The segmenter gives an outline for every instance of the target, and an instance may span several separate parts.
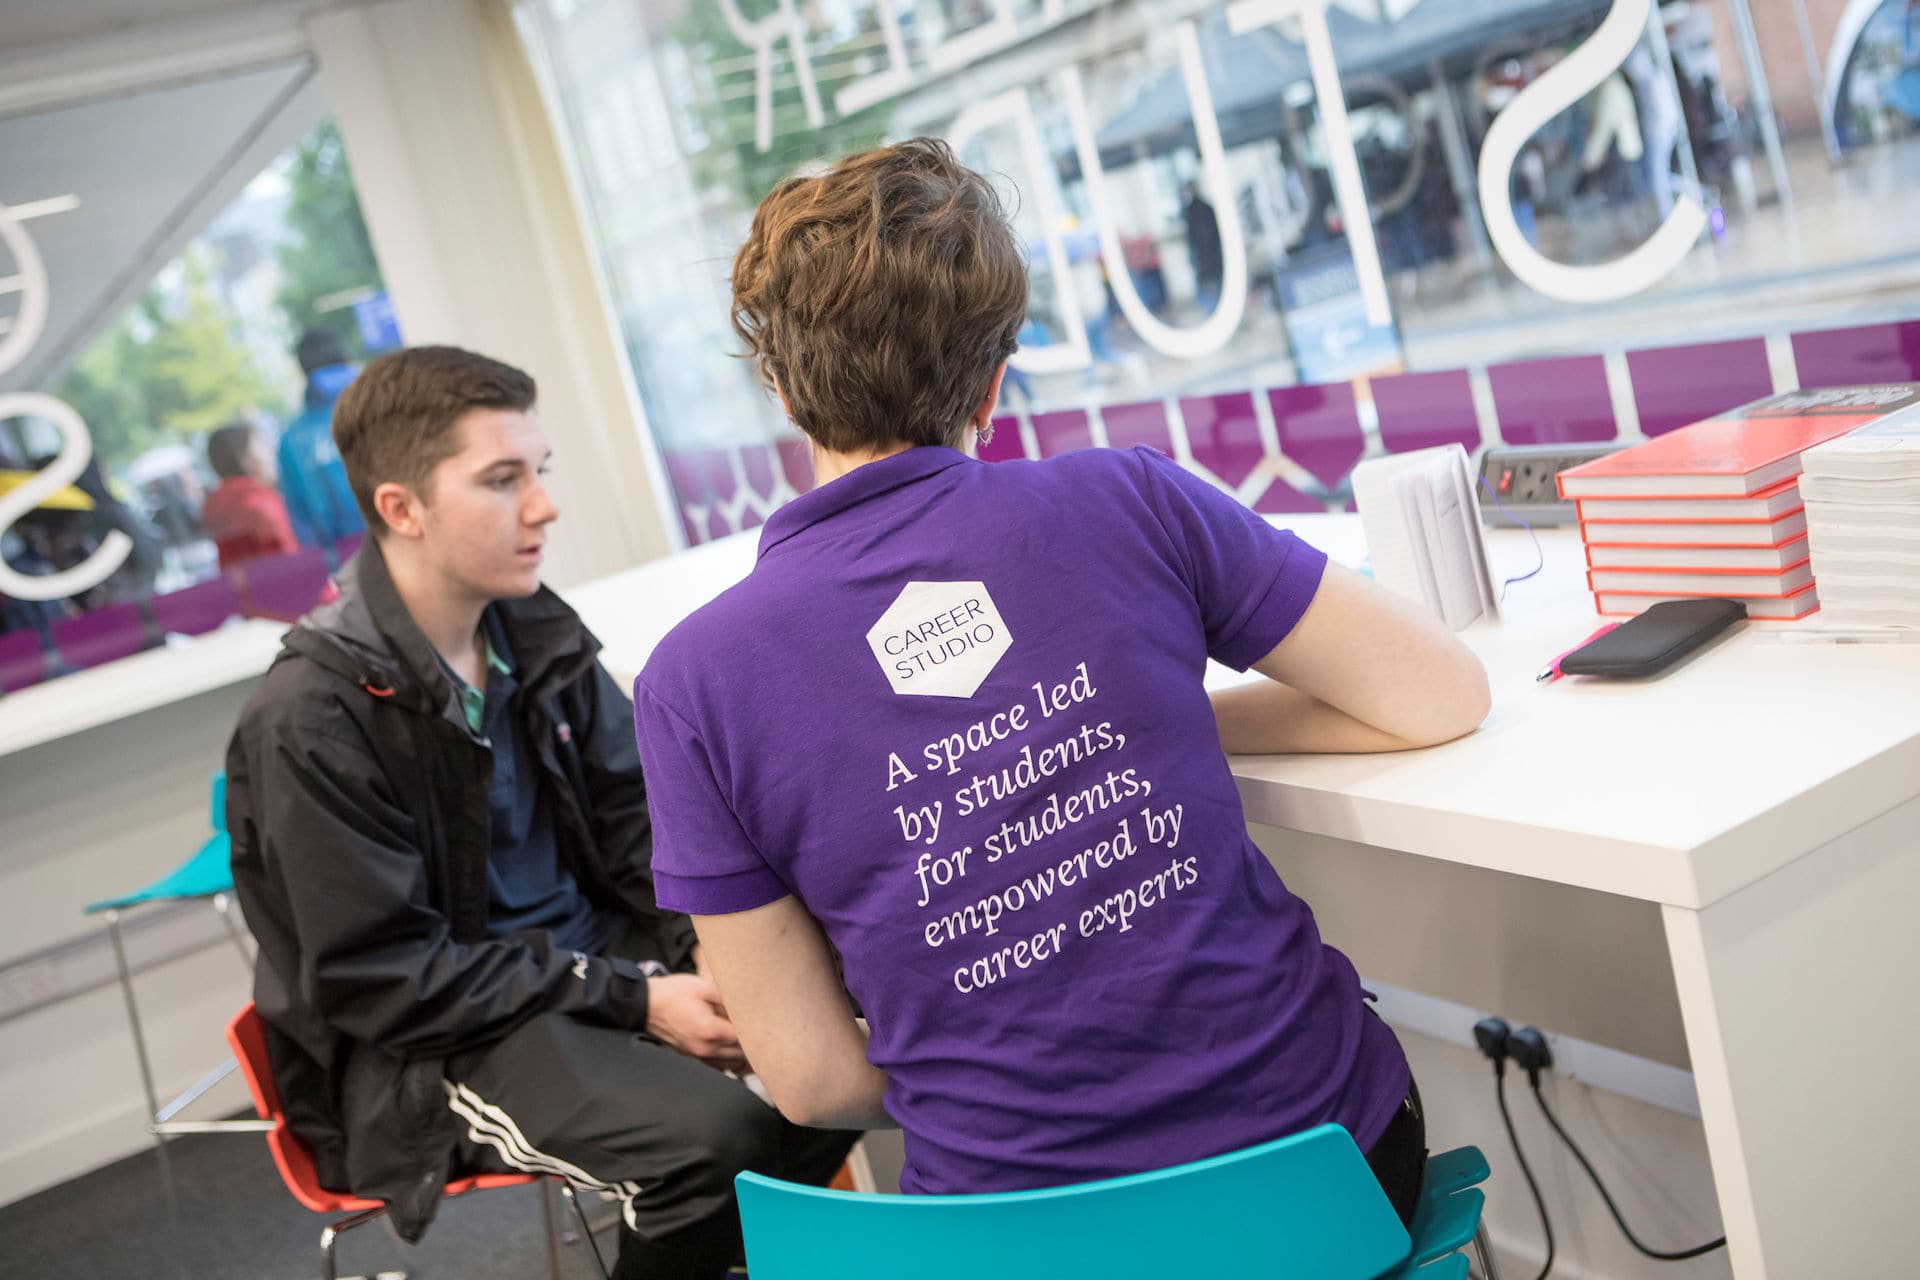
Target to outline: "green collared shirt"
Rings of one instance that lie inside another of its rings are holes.
[[[484,686],[476,689],[454,674],[454,680],[465,718],[471,732],[481,736],[485,722],[486,694]],[[512,674],[512,666],[497,653],[489,636],[483,627],[482,636],[488,670],[506,674]]]

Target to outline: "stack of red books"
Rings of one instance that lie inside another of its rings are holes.
[[[1602,615],[1634,615],[1664,598],[1727,597],[1743,600],[1751,618],[1802,618],[1820,607],[1808,550],[1806,517],[1798,486],[1801,452],[1920,401],[1920,384],[1894,384],[1791,392],[1764,399],[1563,472],[1557,477],[1560,495],[1576,501],[1593,594]]]

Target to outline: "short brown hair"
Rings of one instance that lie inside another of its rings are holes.
[[[999,365],[1015,350],[1027,300],[1026,262],[996,192],[985,178],[961,165],[944,141],[921,138],[848,157],[824,175],[790,179],[763,200],[732,268],[733,323],[763,377],[784,392],[795,424],[821,446],[841,453],[898,444],[958,446]]]
[[[454,346],[421,346],[398,351],[372,361],[341,394],[333,409],[332,432],[353,492],[370,529],[379,534],[386,528],[374,504],[373,493],[381,483],[396,482],[409,486],[424,497],[431,472],[459,449],[455,426],[463,415],[476,408],[526,410],[535,403],[536,387],[533,377],[508,364]]]

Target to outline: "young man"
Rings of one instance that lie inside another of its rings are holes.
[[[549,455],[527,374],[471,352],[429,346],[375,360],[338,402],[334,434],[372,538],[340,574],[340,598],[303,619],[243,715],[229,751],[229,814],[236,888],[260,946],[254,993],[291,1123],[313,1151],[324,1183],[388,1201],[402,1236],[422,1233],[450,1172],[503,1167],[553,1173],[618,1194],[625,1223],[617,1277],[704,1279],[722,1274],[741,1248],[731,1180],[743,1168],[824,1184],[842,1161],[853,1135],[795,1128],[725,1071],[746,1066],[686,919],[655,904],[647,800],[631,729],[631,705],[596,661],[597,643],[567,606],[538,583],[546,527],[557,515],[541,478]]]
[[[269,464],[254,430],[243,422],[215,429],[208,438],[206,451],[209,464],[222,481],[204,502],[200,517],[202,532],[217,545],[220,569],[226,570],[250,560],[292,552],[298,549],[284,501],[272,487]]]

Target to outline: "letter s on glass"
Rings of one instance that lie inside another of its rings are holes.
[[[1664,222],[1649,239],[1622,257],[1580,267],[1556,262],[1537,251],[1523,236],[1512,208],[1509,186],[1513,165],[1528,138],[1557,114],[1571,106],[1618,70],[1645,31],[1651,0],[1615,0],[1611,10],[1593,36],[1519,93],[1494,119],[1484,140],[1479,169],[1479,195],[1484,222],[1496,251],[1522,283],[1547,296],[1569,302],[1600,302],[1628,296],[1652,285],[1679,264],[1698,239],[1707,222],[1707,214],[1690,194],[1681,194]]]
[[[18,275],[21,300],[11,328],[0,336],[0,375],[9,372],[23,359],[42,334],[48,310],[48,279],[44,263],[33,240],[4,204],[0,202],[0,241],[14,260],[14,274]]]
[[[50,420],[64,437],[61,452],[51,463],[21,485],[0,497],[0,534],[52,494],[79,479],[92,455],[92,446],[87,427],[76,411],[60,400],[38,393],[19,392],[0,395],[0,421],[29,415]],[[114,529],[83,563],[52,575],[24,575],[0,559],[0,591],[18,599],[39,601],[64,599],[97,585],[119,568],[134,548],[126,534]]]

